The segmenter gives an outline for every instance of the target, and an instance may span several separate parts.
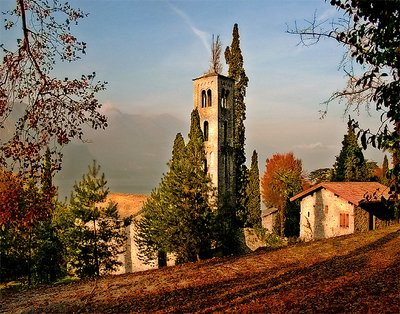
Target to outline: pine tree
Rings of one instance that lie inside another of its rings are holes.
[[[177,259],[177,264],[189,261],[194,261],[208,254],[212,237],[211,227],[212,219],[212,206],[210,201],[212,194],[211,182],[204,169],[205,157],[203,135],[201,131],[198,111],[193,110],[191,120],[191,125],[188,144],[184,147],[184,141],[181,134],[177,134],[174,144],[172,158],[169,164],[169,171],[164,175],[158,188],[154,190],[151,196],[144,206],[142,219],[137,224],[136,240],[138,244],[141,257],[145,262],[150,262],[160,256],[160,252],[174,253]]]
[[[251,166],[249,172],[249,178],[246,191],[246,194],[248,198],[247,203],[248,216],[246,220],[247,220],[247,225],[254,228],[261,228],[261,204],[260,183],[260,179],[258,163],[258,154],[254,149],[251,161]]]
[[[243,58],[240,46],[239,32],[237,24],[234,24],[232,36],[232,41],[231,46],[226,48],[225,53],[225,58],[228,65],[228,77],[235,79],[234,94],[234,107],[235,125],[234,144],[235,152],[236,192],[237,212],[245,211],[244,207],[245,199],[245,189],[247,184],[246,179],[246,173],[247,169],[245,165],[246,160],[245,153],[245,130],[244,121],[246,118],[246,107],[245,103],[246,89],[248,85],[248,78],[246,75],[243,65]]]
[[[109,190],[106,185],[104,173],[100,174],[100,166],[94,161],[87,174],[83,176],[80,182],[75,183],[70,202],[70,209],[73,220],[66,235],[68,243],[68,250],[70,262],[75,270],[79,277],[92,277],[107,273],[114,270],[122,263],[118,261],[118,254],[122,254],[124,250],[122,246],[126,239],[125,233],[125,229],[130,223],[130,217],[125,219],[121,219],[118,214],[117,205],[113,202],[103,205],[106,200]]]
[[[333,173],[332,181],[340,182],[347,181],[368,181],[370,177],[369,169],[366,161],[362,152],[362,148],[359,146],[356,134],[355,135],[354,127],[349,120],[348,127],[348,131],[344,138],[342,142],[342,148],[340,152],[339,156],[336,157],[336,161],[333,167],[334,168]]]

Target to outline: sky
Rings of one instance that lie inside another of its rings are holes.
[[[331,18],[339,14],[329,3],[319,0],[185,1],[74,0],[69,2],[90,14],[72,30],[77,37],[87,43],[87,53],[79,62],[60,65],[57,71],[71,77],[95,71],[99,80],[108,82],[107,90],[98,95],[105,113],[115,110],[128,114],[153,115],[168,114],[185,122],[188,130],[182,130],[183,135],[188,133],[190,113],[193,108],[193,78],[199,77],[209,68],[211,37],[219,34],[223,47],[230,45],[233,25],[238,22],[245,70],[249,80],[246,101],[247,110],[246,129],[246,151],[249,160],[253,149],[257,150],[259,157],[260,173],[265,170],[265,160],[275,153],[292,152],[302,160],[305,171],[332,166],[340,150],[347,123],[347,116],[343,116],[344,104],[333,103],[329,108],[327,117],[322,120],[319,111],[325,107],[320,104],[333,93],[345,85],[344,74],[338,68],[345,50],[333,40],[326,40],[310,47],[302,47],[297,36],[286,33],[287,28],[293,27],[295,22],[304,26],[304,20],[311,20],[315,14],[320,21]],[[360,115],[352,114],[365,127],[376,128],[379,118],[374,112],[368,113],[361,111]],[[364,154],[367,158],[381,163],[383,158],[378,150],[369,150]],[[10,0],[0,0],[1,11],[15,3]],[[7,42],[9,35],[1,28],[0,37]],[[169,157],[161,156],[164,165]],[[223,75],[228,72],[225,64]]]

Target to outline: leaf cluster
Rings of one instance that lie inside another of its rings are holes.
[[[53,77],[53,73],[58,61],[72,62],[77,60],[86,50],[86,43],[80,41],[71,33],[71,26],[76,24],[87,15],[79,9],[75,9],[70,5],[61,1],[29,0],[16,0],[16,8],[10,11],[5,12],[5,29],[20,28],[23,37],[17,40],[17,47],[15,51],[1,44],[3,60],[0,66],[0,129],[6,127],[12,131],[12,135],[1,137],[0,142],[0,165],[15,169],[24,174],[28,173],[30,177],[39,175],[41,158],[49,146],[55,169],[60,169],[61,157],[60,149],[63,145],[67,144],[73,139],[82,139],[83,133],[83,125],[88,125],[94,129],[107,127],[106,117],[97,111],[101,106],[96,98],[96,94],[105,89],[106,83],[95,81],[95,73],[73,79]]]

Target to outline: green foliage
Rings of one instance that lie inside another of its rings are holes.
[[[205,157],[203,135],[201,131],[198,110],[193,110],[191,117],[191,124],[188,143],[185,147],[182,134],[177,134],[173,147],[172,158],[169,164],[169,170],[162,179],[157,189],[154,190],[143,208],[143,217],[136,223],[137,231],[135,235],[141,257],[145,262],[150,263],[164,253],[174,253],[179,263],[194,261],[209,254],[212,240],[212,223],[213,217],[211,200],[213,193],[211,182],[204,169]]]
[[[246,177],[247,169],[245,165],[246,160],[245,153],[245,130],[244,121],[246,118],[246,107],[245,103],[246,89],[248,85],[248,78],[246,75],[243,62],[243,57],[240,46],[240,42],[238,25],[234,24],[232,36],[232,44],[225,49],[225,59],[228,66],[228,76],[235,80],[234,93],[234,111],[235,121],[234,125],[235,129],[234,140],[235,157],[236,159],[235,163],[236,191],[237,208],[238,212],[246,210],[244,208],[246,200],[245,194],[247,182]]]
[[[330,3],[344,14],[338,21],[331,21],[329,29],[324,29],[321,23],[315,19],[304,29],[296,29],[288,33],[300,34],[301,42],[307,45],[317,43],[322,37],[333,38],[347,48],[346,61],[341,64],[348,78],[347,87],[334,93],[326,102],[327,104],[337,100],[346,102],[348,110],[357,110],[364,105],[369,109],[373,104],[380,115],[381,126],[374,132],[364,128],[354,120],[350,121],[360,137],[363,148],[370,146],[392,153],[393,167],[390,171],[390,188],[391,198],[390,203],[394,208],[397,218],[400,214],[399,207],[400,179],[400,125],[400,28],[398,23],[400,12],[400,0],[372,0],[368,1],[336,0]],[[359,74],[353,69],[359,70]],[[354,66],[355,62],[359,66]]]
[[[285,207],[285,217],[284,236],[287,237],[298,237],[300,233],[300,205],[299,201],[292,202],[288,201]]]
[[[56,196],[56,189],[52,181],[53,165],[50,159],[50,154],[48,150],[45,156],[41,168],[41,184],[37,184],[33,178],[24,181],[15,204],[18,210],[14,215],[10,215],[0,232],[1,244],[0,251],[1,261],[0,266],[1,280],[5,280],[16,279],[22,277],[27,277],[28,283],[45,283],[52,282],[64,275],[64,251],[56,225],[53,219],[54,211],[57,203]],[[15,188],[16,186],[8,184],[7,188]]]
[[[258,163],[258,156],[256,151],[254,149],[251,161],[251,166],[249,171],[248,182],[246,189],[247,202],[246,207],[248,212],[248,216],[246,220],[246,225],[250,227],[257,228],[261,228],[261,202],[260,183],[260,179]]]
[[[332,179],[333,169],[329,168],[321,168],[319,169],[318,169],[311,171],[308,177],[311,183],[316,184],[323,182],[330,182]]]
[[[389,163],[388,160],[387,155],[385,155],[384,158],[382,166],[382,174],[380,180],[381,183],[385,185],[389,185],[390,181]]]
[[[333,169],[332,181],[340,182],[347,181],[368,181],[371,176],[370,170],[365,159],[360,146],[359,146],[356,134],[355,134],[353,125],[349,121],[347,135],[345,135],[342,144],[342,148],[339,155],[336,159]]]
[[[130,217],[123,219],[118,215],[117,204],[110,202],[105,204],[106,199],[109,192],[105,178],[104,173],[100,174],[100,166],[94,161],[87,174],[83,176],[82,180],[74,185],[74,190],[71,196],[69,209],[70,213],[65,216],[71,218],[68,224],[68,228],[64,235],[64,241],[66,242],[69,262],[76,273],[79,277],[91,277],[109,273],[122,263],[118,261],[118,254],[123,253],[123,244],[126,240],[125,229],[130,223]]]

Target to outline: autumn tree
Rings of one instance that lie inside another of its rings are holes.
[[[380,115],[381,126],[376,131],[364,128],[354,120],[352,122],[361,137],[362,147],[372,146],[391,153],[393,161],[391,191],[395,211],[399,216],[398,194],[400,190],[400,183],[398,179],[400,175],[400,118],[400,55],[399,51],[400,43],[400,29],[398,22],[400,11],[400,0],[373,0],[369,1],[333,0],[329,3],[344,14],[339,19],[322,23],[315,18],[304,27],[296,27],[288,32],[298,34],[302,43],[306,45],[311,45],[317,43],[323,38],[331,38],[342,44],[346,49],[345,61],[342,66],[347,78],[347,85],[342,89],[333,93],[326,103],[327,104],[337,100],[347,103],[347,110],[353,109],[358,110],[365,105],[368,109],[372,104]]]
[[[106,274],[116,269],[121,263],[118,259],[118,255],[124,252],[123,244],[126,240],[125,229],[130,223],[131,216],[123,220],[119,215],[116,203],[111,202],[105,203],[109,192],[105,178],[104,173],[100,173],[100,167],[95,160],[89,168],[88,173],[83,176],[80,182],[75,183],[70,202],[71,221],[64,236],[64,240],[67,244],[67,248],[69,261],[79,277],[91,277]]]
[[[200,126],[200,118],[196,108],[191,114],[191,124],[188,143],[185,147],[182,135],[178,134],[175,140],[171,160],[169,164],[169,170],[163,177],[157,189],[153,192],[143,208],[143,217],[137,224],[136,240],[143,259],[148,262],[158,257],[160,251],[168,253],[174,253],[177,259],[177,263],[195,261],[207,255],[211,248],[211,242],[213,238],[212,230],[213,210],[213,190],[211,186],[211,181],[204,168],[205,162],[205,155],[203,135]]]
[[[0,44],[2,59],[0,66],[0,129],[8,129],[7,133],[3,132],[0,141],[0,166],[33,176],[40,177],[41,161],[49,146],[55,169],[60,169],[61,157],[60,148],[74,139],[82,139],[84,124],[96,129],[106,127],[106,117],[97,111],[101,106],[96,98],[96,94],[105,88],[105,83],[95,81],[95,73],[75,78],[55,77],[58,62],[70,62],[78,60],[82,54],[86,54],[86,43],[77,39],[70,30],[82,19],[88,15],[82,11],[74,8],[67,2],[40,0],[16,0],[15,8],[9,10],[3,9],[5,29],[18,31],[22,36],[16,39],[16,48]]]
[[[363,154],[362,149],[359,145],[352,123],[349,120],[348,127],[348,131],[344,138],[342,142],[342,148],[339,154],[336,158],[336,161],[333,167],[333,172],[332,181],[368,181],[371,176],[368,166]]]
[[[296,209],[292,208],[289,199],[293,196],[301,191],[304,180],[302,174],[302,163],[300,159],[295,158],[294,153],[287,153],[285,154],[274,154],[271,158],[266,160],[266,166],[265,171],[261,179],[261,185],[263,201],[267,208],[276,208],[278,211],[278,217],[277,222],[274,228],[280,236],[291,236],[296,234],[289,234],[288,231],[294,228],[286,228],[287,223],[291,225],[296,224],[295,221],[299,224],[299,208],[298,203]]]
[[[52,218],[56,202],[56,189],[52,182],[52,168],[49,151],[46,156],[41,166],[41,181],[38,185],[34,179],[22,179],[10,172],[3,172],[2,178],[7,180],[7,184],[0,188],[0,193],[8,202],[1,201],[2,227],[0,234],[2,244],[0,249],[2,257],[1,273],[7,276],[26,276],[29,284],[33,281],[38,282],[52,282],[62,275],[61,267],[63,258],[63,247],[52,222]],[[10,271],[10,267],[15,269]]]
[[[258,163],[258,154],[254,149],[252,156],[251,162],[251,166],[249,170],[248,183],[246,189],[247,200],[246,205],[247,210],[248,214],[246,221],[248,226],[255,228],[261,228],[261,204],[260,183],[260,179]]]

